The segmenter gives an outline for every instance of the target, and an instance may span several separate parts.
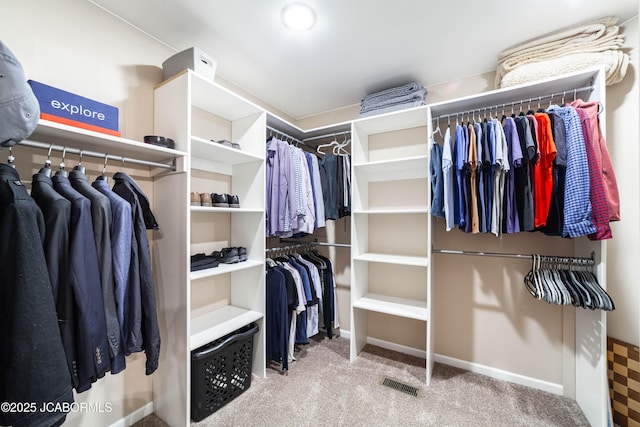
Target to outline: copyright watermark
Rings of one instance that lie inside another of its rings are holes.
[[[36,412],[49,413],[57,413],[62,412],[66,413],[73,412],[86,412],[109,413],[113,411],[113,406],[111,402],[63,402],[43,402],[39,403],[33,402],[2,402],[0,405],[0,413],[32,413]]]

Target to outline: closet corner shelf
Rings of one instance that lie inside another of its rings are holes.
[[[422,301],[371,293],[368,293],[354,302],[353,306],[356,308],[376,312],[393,315],[401,317],[424,321],[429,321],[429,312],[426,302]]]
[[[388,181],[410,179],[427,178],[429,173],[428,155],[418,156],[388,160],[375,161],[371,162],[353,164],[353,169],[356,174],[362,172],[367,175],[368,181]]]
[[[190,278],[192,281],[225,274],[243,270],[258,267],[264,268],[264,262],[255,260],[248,260],[246,261],[240,262],[233,264],[219,264],[217,267],[198,271],[190,272]]]
[[[191,319],[190,350],[196,349],[228,334],[233,332],[246,325],[263,318],[263,314],[259,312],[244,309],[234,306],[229,305],[197,316]]]
[[[377,263],[384,263],[412,266],[423,267],[428,267],[429,263],[429,258],[425,256],[410,256],[394,255],[375,253],[364,253],[354,257],[353,260],[359,261]]]
[[[230,165],[234,165],[262,161],[263,158],[252,153],[230,147],[225,146],[219,143],[208,140],[198,137],[192,136],[191,139],[192,157],[208,160],[212,160],[219,163]]]
[[[186,156],[185,152],[149,144],[139,141],[118,137],[46,120],[40,119],[34,133],[27,139],[44,143],[65,146],[119,156],[137,158],[150,161],[163,163],[176,157]]]
[[[192,206],[189,209],[193,212],[198,212],[221,213],[253,213],[260,214],[264,213],[264,209],[260,208],[234,208],[214,207]]]

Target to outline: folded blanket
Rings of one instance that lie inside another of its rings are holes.
[[[615,51],[611,50],[606,52],[596,53],[577,53],[549,60],[529,63],[516,67],[504,75],[501,80],[498,87],[503,88],[549,78],[559,75],[579,71],[588,68],[598,66],[604,66],[606,81],[606,85],[612,85],[621,81],[624,77],[628,67],[629,59],[629,55],[619,50]]]
[[[365,117],[387,113],[426,105],[426,102],[423,100],[416,100],[414,101],[387,105],[383,107],[376,109],[370,110],[364,113],[360,113],[360,117]]]
[[[374,104],[361,105],[360,113],[362,113],[375,109],[381,108],[390,105],[399,104],[407,102],[411,102],[420,100],[424,100],[427,93],[427,89],[424,88],[408,94],[391,98],[388,98]]]
[[[389,99],[408,95],[421,90],[424,89],[420,83],[416,82],[412,82],[401,86],[391,88],[368,95],[364,97],[361,101],[361,106],[367,107],[373,104],[377,104],[381,102]]]
[[[530,64],[550,63],[555,70],[567,70],[576,71],[584,68],[580,63],[592,65],[603,65],[609,70],[608,81],[620,81],[624,75],[628,61],[628,56],[619,50],[623,48],[624,36],[619,33],[619,27],[615,26],[617,19],[613,17],[606,17],[586,24],[579,24],[505,50],[499,54],[499,60],[495,80],[496,87],[510,86],[524,78],[530,81],[537,74],[541,72],[548,77],[555,75],[534,65],[524,69],[520,68]],[[563,58],[572,57],[578,62],[574,65],[568,64]],[[511,74],[511,80],[504,81],[507,75],[512,73],[519,68],[519,73]]]

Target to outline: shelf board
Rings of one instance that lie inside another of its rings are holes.
[[[353,306],[356,308],[375,312],[388,314],[406,318],[425,321],[429,321],[429,312],[426,302],[371,293],[369,293],[354,302]]]
[[[192,105],[203,110],[214,114],[227,120],[232,121],[263,113],[264,109],[214,82],[213,80],[209,80],[190,70],[189,71],[192,75],[192,85],[191,89],[192,97]]]
[[[410,214],[429,214],[429,208],[407,208],[399,207],[399,208],[390,209],[392,208],[374,209],[352,211],[352,214],[359,215],[369,215],[380,214],[387,215]]]
[[[429,258],[418,256],[408,256],[394,255],[375,253],[365,253],[354,257],[354,260],[375,263],[383,263],[403,265],[411,266],[426,267],[429,265]]]
[[[223,164],[230,165],[234,165],[260,161],[264,159],[254,154],[248,152],[223,145],[203,138],[192,136],[191,139],[191,147],[192,157],[212,161]]]
[[[161,163],[169,163],[175,157],[186,156],[186,152],[153,145],[142,142],[109,135],[51,121],[41,119],[33,134],[27,139],[37,142],[71,147],[88,151],[92,151],[114,155]]]
[[[190,272],[190,278],[192,281],[215,276],[234,272],[242,270],[256,267],[260,267],[264,268],[264,262],[255,260],[248,260],[246,261],[240,262],[233,264],[219,264],[217,267],[198,271]]]
[[[353,170],[355,174],[363,173],[367,175],[368,181],[390,181],[408,179],[428,178],[429,174],[429,169],[428,156],[419,156],[389,160],[378,161],[353,164]]]
[[[397,111],[379,115],[357,119],[353,122],[357,131],[363,132],[369,135],[418,127],[427,126],[428,121],[427,116],[427,106],[422,106],[403,110]]]
[[[191,318],[190,345],[190,350],[196,349],[228,334],[250,323],[263,318],[263,313],[244,309],[233,306],[226,306],[195,317]]]
[[[264,213],[264,209],[260,208],[234,208],[214,207],[190,206],[190,210],[193,212],[199,212],[222,213],[253,213],[260,214]]]

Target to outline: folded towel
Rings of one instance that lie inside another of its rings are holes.
[[[628,54],[618,50],[619,51],[608,51],[600,53],[578,53],[544,61],[535,62],[524,64],[511,70],[503,76],[498,87],[504,88],[539,80],[550,78],[559,75],[579,71],[588,68],[598,66],[604,66],[606,81],[606,85],[612,85],[620,82],[624,77],[628,68],[629,58]]]
[[[360,117],[365,117],[387,113],[402,110],[426,105],[425,101],[421,99],[413,101],[389,105],[376,109],[370,110],[364,113],[360,113]]]
[[[370,94],[364,97],[361,101],[361,106],[367,107],[373,104],[377,104],[383,101],[397,97],[409,95],[420,90],[424,89],[422,85],[418,82],[411,82],[404,85],[387,89],[385,90]]]
[[[427,93],[427,89],[424,88],[408,94],[391,98],[388,98],[374,104],[361,105],[360,113],[364,113],[369,111],[375,109],[381,108],[389,105],[400,104],[407,102],[411,102],[415,101],[424,100]]]

